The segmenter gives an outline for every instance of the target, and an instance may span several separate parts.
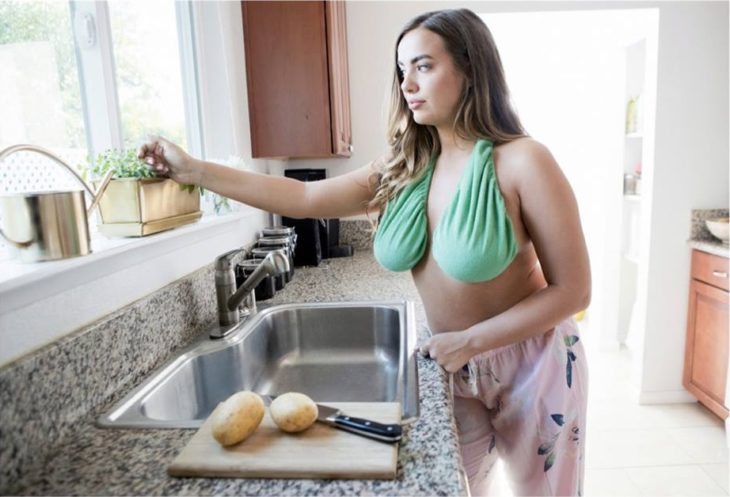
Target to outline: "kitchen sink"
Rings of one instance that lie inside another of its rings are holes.
[[[419,400],[416,360],[416,329],[413,303],[403,301],[385,302],[297,303],[278,305],[262,309],[257,314],[240,324],[225,338],[217,340],[202,337],[160,368],[97,421],[101,427],[198,428],[219,403],[239,390],[250,390],[262,394],[280,394],[291,391],[303,392],[318,402],[401,402],[404,424],[418,418]]]

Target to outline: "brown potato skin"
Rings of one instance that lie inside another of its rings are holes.
[[[253,392],[247,391],[242,391],[234,394],[223,402],[219,404],[211,415],[212,423],[212,436],[223,446],[230,446],[241,442],[250,436],[256,429],[262,421],[265,411],[264,403],[260,396]]]
[[[269,408],[270,414],[273,420],[280,429],[286,432],[293,433],[304,431],[312,425],[317,419],[318,411],[316,404],[307,395],[296,392],[290,392],[279,396],[273,400]]]

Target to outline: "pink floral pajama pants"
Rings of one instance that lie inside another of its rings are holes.
[[[503,461],[511,488],[515,495],[581,495],[583,484],[586,410],[588,381],[586,359],[575,321],[570,318],[544,334],[474,356],[463,369],[453,375],[454,409],[462,455],[472,495],[489,495],[493,475],[492,468],[498,457]]]

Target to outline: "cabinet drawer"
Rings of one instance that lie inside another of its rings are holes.
[[[691,273],[692,278],[705,282],[713,286],[726,290],[730,289],[728,273],[729,264],[727,258],[704,252],[697,250],[693,250],[692,254]]]

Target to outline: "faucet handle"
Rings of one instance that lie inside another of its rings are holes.
[[[256,241],[239,248],[233,249],[216,257],[214,265],[216,271],[226,271],[231,270],[235,260],[240,253],[245,258],[256,244]]]
[[[232,267],[234,259],[245,249],[241,248],[236,248],[222,254],[216,257],[214,266],[216,271],[228,271]]]

